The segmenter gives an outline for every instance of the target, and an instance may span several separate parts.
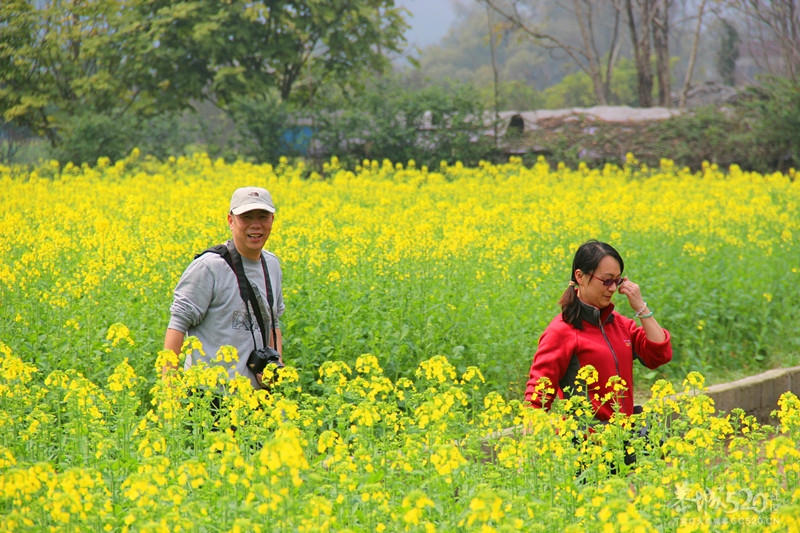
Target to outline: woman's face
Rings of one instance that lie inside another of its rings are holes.
[[[583,272],[580,270],[576,270],[575,275],[578,286],[577,296],[585,303],[600,309],[607,307],[610,303],[612,297],[619,287],[616,283],[612,283],[607,288],[602,281],[611,280],[619,280],[621,273],[621,269],[618,261],[614,258],[610,256],[605,256],[598,264],[594,272]]]

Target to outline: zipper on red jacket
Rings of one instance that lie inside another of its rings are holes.
[[[604,329],[604,323],[599,321],[598,320],[599,327],[603,336],[604,340],[605,340],[611,352],[614,359],[616,371],[617,376],[620,376],[620,372],[617,355]],[[609,318],[613,315],[609,314]]]

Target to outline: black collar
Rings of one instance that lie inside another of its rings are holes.
[[[614,304],[610,303],[606,308],[600,309],[585,303],[579,299],[580,306],[580,316],[582,320],[598,327],[606,323],[609,323],[613,321],[613,316]]]

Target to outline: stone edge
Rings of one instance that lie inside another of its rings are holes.
[[[754,416],[760,424],[774,424],[778,421],[771,417],[772,411],[778,409],[778,401],[781,395],[788,391],[800,396],[800,366],[785,368],[775,369],[734,381],[710,386],[703,392],[714,400],[714,404],[718,413],[729,413],[736,408],[742,409],[746,414]]]

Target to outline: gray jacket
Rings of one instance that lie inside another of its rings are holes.
[[[202,343],[204,355],[195,350],[185,361],[185,370],[200,361],[226,367],[231,379],[237,374],[248,377],[255,388],[260,388],[254,376],[246,366],[248,356],[254,348],[252,330],[258,347],[262,347],[262,336],[256,319],[251,311],[249,320],[245,304],[240,295],[236,275],[224,259],[215,253],[205,253],[196,259],[186,268],[175,289],[173,302],[170,308],[171,316],[168,327],[195,337]],[[278,258],[270,252],[262,251],[268,268],[273,300],[272,316],[268,310],[265,275],[260,261],[254,261],[241,257],[246,275],[253,288],[262,310],[267,339],[271,343],[271,315],[276,321],[275,327],[280,328],[278,320],[285,308],[282,291],[282,274]],[[213,362],[220,346],[233,346],[239,354],[238,360],[230,363]]]

